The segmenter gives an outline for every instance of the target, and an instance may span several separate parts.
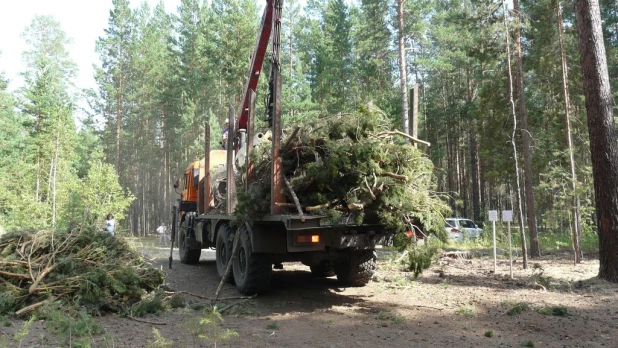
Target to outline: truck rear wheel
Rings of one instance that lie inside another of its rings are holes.
[[[325,278],[335,276],[335,272],[333,267],[331,263],[328,261],[322,261],[316,265],[310,266],[311,272],[313,277],[320,278]]]
[[[231,257],[232,250],[233,244],[230,239],[231,233],[231,227],[227,224],[223,224],[218,230],[217,234],[215,248],[216,246],[216,262],[217,270],[219,277],[223,278],[229,261]],[[232,273],[228,277],[228,282],[233,283],[234,279]]]
[[[341,260],[334,264],[334,270],[339,281],[346,286],[363,286],[368,283],[375,272],[377,256],[375,250],[352,250],[350,252],[348,260]]]
[[[250,236],[245,229],[236,233],[241,233],[239,243],[235,257],[232,263],[234,280],[237,288],[243,295],[250,295],[264,292],[269,289],[272,273],[272,262],[269,255],[252,253]]]
[[[179,253],[181,263],[186,264],[195,264],[199,262],[201,252],[201,248],[191,248],[191,245],[197,243],[195,240],[191,241],[191,236],[190,236],[186,220],[181,223],[179,231],[178,241]]]

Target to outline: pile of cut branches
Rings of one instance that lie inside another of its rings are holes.
[[[338,115],[320,119],[313,124],[304,124],[302,128],[297,127],[284,138],[280,149],[285,183],[284,190],[289,203],[280,204],[286,213],[322,215],[329,216],[331,225],[350,224],[382,224],[388,233],[403,235],[405,231],[432,232],[439,235],[443,229],[443,216],[449,213],[449,209],[442,198],[432,190],[434,185],[433,165],[429,158],[413,145],[406,142],[407,135],[392,128],[390,119],[385,113],[372,105],[362,105],[355,113]],[[238,215],[255,219],[269,212],[270,189],[271,144],[259,144],[250,154],[255,166],[255,178],[247,192],[239,192]],[[242,177],[237,185],[244,185]]]
[[[8,233],[0,237],[0,313],[14,312],[18,315],[27,313],[47,304],[57,302],[84,308],[93,313],[103,311],[122,311],[140,300],[145,293],[154,290],[164,281],[163,272],[148,265],[136,251],[130,247],[124,239],[111,236],[92,228],[78,228],[67,232],[40,231],[34,232],[23,231]]]

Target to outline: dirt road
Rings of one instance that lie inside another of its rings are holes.
[[[528,270],[522,270],[518,263],[514,264],[515,280],[509,279],[508,262],[500,261],[497,274],[493,275],[493,259],[483,252],[470,259],[443,258],[424,273],[421,279],[413,281],[410,273],[401,273],[389,259],[396,254],[379,252],[379,270],[368,286],[361,288],[341,288],[335,278],[313,279],[307,267],[298,264],[286,265],[284,270],[275,270],[271,292],[248,300],[224,300],[218,308],[239,302],[224,312],[223,327],[238,332],[238,337],[216,346],[245,347],[520,347],[615,347],[618,343],[618,286],[594,278],[598,270],[598,260],[585,260],[582,265],[572,266],[569,255],[555,255],[532,261]],[[165,339],[173,342],[173,347],[212,347],[213,343],[197,338],[196,324],[209,301],[185,293],[187,308],[171,309],[157,316],[148,316],[142,319],[163,325],[139,322],[109,314],[98,320],[107,332],[105,340],[97,339],[98,347],[143,347],[154,341],[152,328],[157,328]],[[167,250],[154,248],[145,251],[154,264],[167,272],[168,289],[206,296],[213,296],[219,281],[216,270],[213,251],[203,251],[199,265],[183,265],[176,259],[172,270],[167,269]],[[225,285],[221,297],[237,297],[240,293],[231,285]]]

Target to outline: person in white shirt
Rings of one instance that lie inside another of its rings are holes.
[[[159,246],[166,247],[168,247],[168,242],[169,238],[168,229],[163,222],[156,230],[156,231],[160,236]]]
[[[109,233],[110,235],[115,236],[115,231],[116,223],[114,218],[112,214],[108,214],[104,223],[104,227],[103,230],[105,233]]]

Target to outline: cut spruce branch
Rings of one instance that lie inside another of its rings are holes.
[[[331,204],[327,202],[327,203],[322,204],[314,206],[306,207],[305,210],[309,212],[317,210],[329,208]]]
[[[423,144],[428,146],[432,146],[429,142],[421,140],[403,132],[396,130],[392,130],[394,131],[389,131],[378,133],[378,137],[387,136],[398,135],[409,139],[415,142]]]
[[[286,186],[290,192],[294,201],[295,207],[296,205],[297,210],[302,222],[305,222],[304,214],[303,212],[297,196],[292,187],[288,179],[284,176],[283,178],[286,185]]]
[[[283,149],[283,152],[287,152],[289,150],[290,146],[297,135],[300,129],[300,127],[295,127],[295,128],[291,135],[290,135],[282,149]]]
[[[150,324],[155,325],[162,325],[160,326],[167,325],[167,323],[165,322],[161,322],[148,320],[137,318],[131,315],[128,315],[130,316],[126,316],[130,319],[138,322]]]
[[[402,175],[389,172],[384,172],[379,175],[389,177],[406,182],[408,181],[408,177],[406,175]]]

